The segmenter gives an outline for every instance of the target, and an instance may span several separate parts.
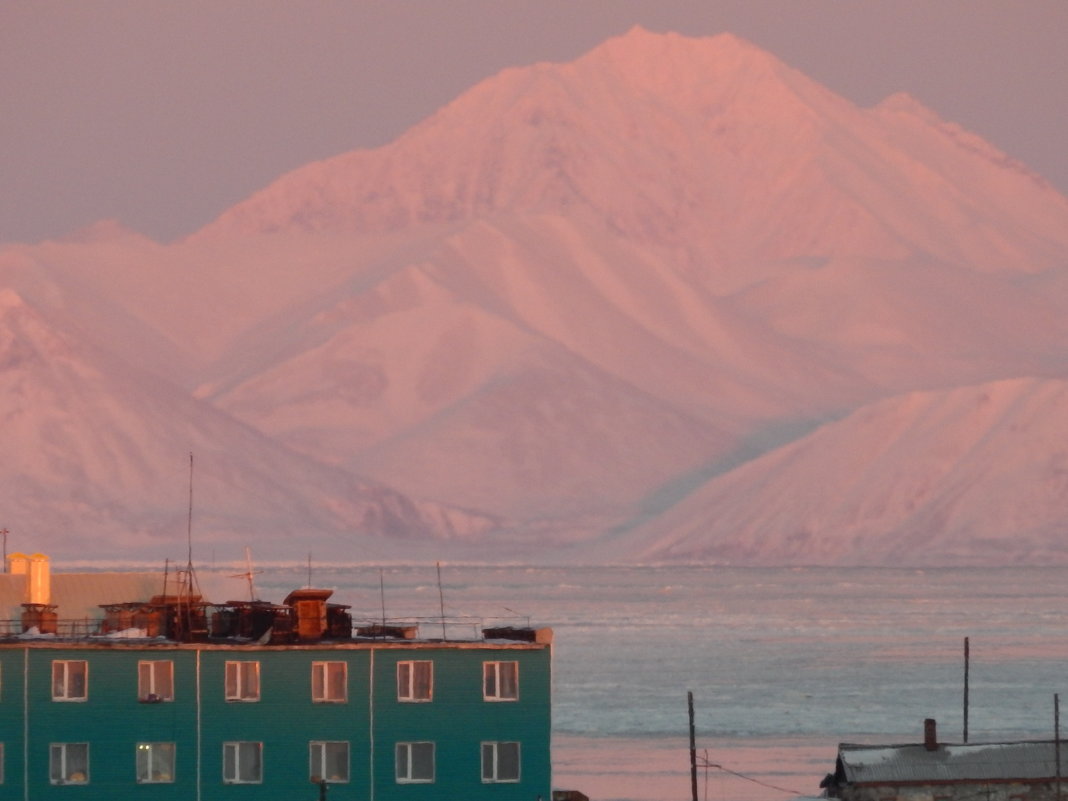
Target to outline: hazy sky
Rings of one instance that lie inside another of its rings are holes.
[[[352,149],[382,145],[480,80],[507,66],[573,59],[605,39],[638,24],[653,30],[708,36],[726,30],[741,35],[859,104],[870,105],[898,90],[908,91],[947,119],[972,129],[1068,192],[1068,0],[382,0],[378,2],[242,0],[108,1],[6,0],[0,5],[0,241],[31,241],[63,235],[99,219],[112,218],[163,241],[189,233],[290,168]]]

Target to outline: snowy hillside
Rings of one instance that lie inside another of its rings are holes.
[[[875,403],[711,482],[663,516],[624,536],[628,558],[659,561],[685,560],[798,564],[1062,564],[1068,557],[1068,519],[1068,382],[1061,380],[1016,379],[935,392],[916,392]]]
[[[568,64],[536,64],[490,77],[385,147],[348,153],[289,172],[181,243],[161,245],[107,223],[59,241],[0,249],[3,448],[16,456],[0,466],[0,523],[76,550],[85,540],[152,547],[182,528],[185,458],[193,450],[204,470],[203,519],[220,543],[258,545],[297,559],[311,546],[341,547],[347,558],[622,559],[867,563],[1065,560],[1057,535],[1068,522],[1068,486],[1056,479],[1068,358],[1068,201],[1018,162],[902,94],[860,109],[757,48],[729,34],[698,40],[635,29]],[[997,419],[977,415],[985,395]]]

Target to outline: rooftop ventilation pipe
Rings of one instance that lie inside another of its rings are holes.
[[[924,722],[924,746],[927,751],[936,751],[938,747],[936,724],[936,720],[928,717]]]

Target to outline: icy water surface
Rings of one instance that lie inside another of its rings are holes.
[[[402,619],[421,618],[424,636],[439,634],[443,596],[448,636],[471,636],[484,623],[542,624],[554,628],[554,755],[556,785],[579,788],[595,799],[689,799],[686,692],[694,692],[699,749],[707,760],[746,775],[746,780],[715,768],[701,774],[707,799],[785,799],[793,791],[816,794],[821,776],[833,768],[835,743],[917,741],[926,717],[937,718],[942,740],[961,741],[963,721],[963,640],[970,638],[970,741],[1052,737],[1054,693],[1068,692],[1067,568],[946,569],[923,570],[786,568],[510,568],[442,566],[440,592],[435,567],[313,567],[312,584],[335,588],[334,601],[352,604],[355,618],[381,619]],[[271,569],[257,578],[259,595],[271,601],[308,582],[308,568]]]

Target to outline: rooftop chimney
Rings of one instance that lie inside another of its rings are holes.
[[[7,573],[18,575],[26,575],[29,571],[28,567],[29,563],[29,558],[26,554],[19,552],[8,554],[7,559],[8,564]]]
[[[937,733],[936,728],[936,719],[929,718],[924,720],[924,748],[929,751],[934,751],[938,749]]]
[[[40,553],[34,553],[28,559],[29,563],[28,578],[26,589],[26,602],[30,604],[51,605],[50,584],[50,570],[49,557]]]

